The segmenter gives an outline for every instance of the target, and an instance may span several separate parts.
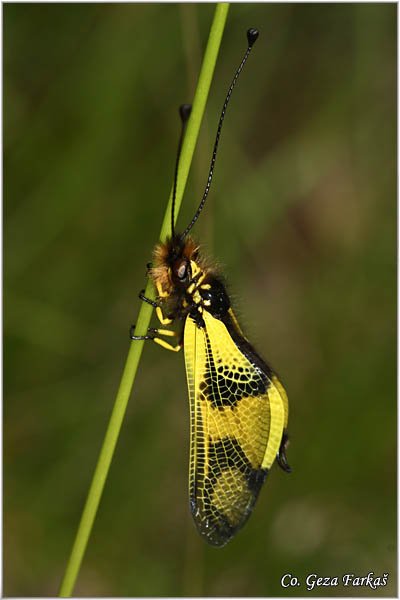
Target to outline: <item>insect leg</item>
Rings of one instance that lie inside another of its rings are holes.
[[[153,341],[166,349],[176,352],[180,351],[183,345],[182,340],[177,346],[173,346],[168,342],[167,342],[153,334],[163,335],[173,337],[180,336],[181,334],[177,332],[170,330],[166,329],[148,328],[148,335],[141,336],[137,336],[133,334],[136,325],[132,325],[130,329],[130,338],[133,340],[148,340]]]
[[[160,283],[158,282],[156,282],[156,286],[158,294],[159,297],[164,298],[169,296],[169,292],[163,290]]]
[[[144,290],[142,290],[139,294],[139,298],[143,301],[151,305],[156,309],[156,313],[159,320],[162,325],[167,325],[173,322],[173,319],[172,319],[168,317],[164,317],[162,310],[158,302],[150,299],[145,296],[144,295]],[[164,296],[165,296],[165,292],[162,292]]]
[[[183,345],[184,344],[180,343],[176,346],[172,346],[171,344],[160,338],[156,337],[153,338],[153,339],[155,343],[159,344],[159,345],[168,350],[176,352],[180,351]]]
[[[164,340],[156,336],[154,337],[154,341],[161,346],[166,349],[176,352],[180,351],[183,345],[182,338],[182,334],[172,330],[164,329],[151,328],[150,330],[155,334],[167,336],[172,337],[180,337],[181,341],[175,346]]]
[[[138,296],[143,301],[151,305],[156,308],[159,306],[157,302],[150,299],[145,296],[144,295],[144,290],[141,290],[141,291]]]
[[[159,320],[162,325],[167,325],[173,322],[173,319],[172,319],[168,317],[164,317],[161,307],[158,306],[156,309],[156,314]]]
[[[149,328],[148,331],[150,331],[153,333],[161,335],[170,336],[180,336],[180,333],[177,332],[172,330],[167,329]]]
[[[151,335],[137,336],[130,333],[130,339],[135,340],[149,340],[154,341],[154,339],[155,339],[153,335]],[[133,325],[132,327],[134,327]],[[132,331],[132,328],[131,329]]]
[[[138,336],[134,335],[134,331],[136,326],[135,324],[132,324],[130,328],[130,339],[135,340],[154,340],[155,335],[150,335]],[[157,330],[151,329],[153,328],[148,328],[147,331],[152,334]]]

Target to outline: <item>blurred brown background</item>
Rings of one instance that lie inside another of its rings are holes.
[[[305,587],[282,589],[279,579],[290,572],[302,582],[308,573],[330,576],[390,573],[387,586],[374,591],[364,588],[315,588],[311,596],[396,596],[396,84],[397,4],[338,4],[236,4],[231,6],[202,132],[179,221],[183,228],[193,214],[204,189],[220,109],[233,73],[245,49],[247,27],[258,27],[262,33],[232,99],[224,127],[213,186],[206,209],[193,233],[223,263],[237,312],[249,337],[280,374],[290,398],[290,477],[275,466],[247,526],[224,550],[209,549],[198,536],[189,513],[187,490],[189,419],[183,357],[146,345],[104,494],[75,591],[79,596],[305,596]],[[145,285],[146,263],[156,242],[172,180],[179,129],[178,105],[191,100],[214,9],[212,4],[4,4],[4,54],[4,595],[55,596],[65,567],[129,347],[128,331],[139,310],[138,291]]]

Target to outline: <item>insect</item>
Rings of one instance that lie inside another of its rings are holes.
[[[156,246],[152,265],[148,264],[148,273],[157,290],[157,300],[153,301],[140,293],[141,300],[154,306],[161,325],[165,327],[178,319],[185,323],[181,334],[167,328],[149,329],[147,335],[136,336],[132,325],[130,335],[133,340],[152,340],[163,347],[176,352],[184,348],[185,362],[190,405],[190,447],[189,490],[190,508],[196,526],[201,536],[212,546],[222,547],[233,537],[249,518],[263,483],[275,459],[284,471],[291,472],[286,459],[288,408],[287,395],[276,374],[254,349],[242,331],[235,316],[221,277],[202,255],[196,242],[188,235],[203,209],[210,187],[223,120],[232,91],[258,36],[256,28],[247,31],[248,47],[231,83],[220,117],[208,180],[202,200],[191,222],[181,235],[176,232],[174,224],[174,210],[180,151],[186,123],[190,113],[190,105],[181,106],[182,129],[175,171],[174,189],[171,213],[171,237]],[[162,337],[180,336],[176,346]]]

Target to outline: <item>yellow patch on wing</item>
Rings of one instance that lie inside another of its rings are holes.
[[[238,531],[250,515],[264,480],[279,450],[287,411],[287,399],[279,380],[273,381],[244,355],[232,339],[224,323],[204,310],[202,314],[205,326],[199,328],[190,316],[186,320],[184,335],[185,360],[190,402],[191,424],[191,442],[189,480],[189,491],[192,514],[199,532],[211,545],[222,546]]]
[[[288,398],[285,390],[276,375],[273,375],[272,380],[273,383],[277,389],[283,401],[284,405],[284,411],[285,415],[284,422],[284,428],[286,428],[288,423]]]

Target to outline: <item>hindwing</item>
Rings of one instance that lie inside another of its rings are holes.
[[[233,314],[229,309],[232,327],[237,330],[233,338],[226,323],[212,316],[206,309],[202,311],[201,327],[189,314],[186,320],[184,334],[185,361],[190,403],[191,440],[190,455],[189,480],[190,507],[196,525],[200,533],[212,546],[223,546],[242,527],[250,515],[262,485],[278,452],[287,420],[287,399],[284,389],[267,365],[261,360],[242,335]]]

